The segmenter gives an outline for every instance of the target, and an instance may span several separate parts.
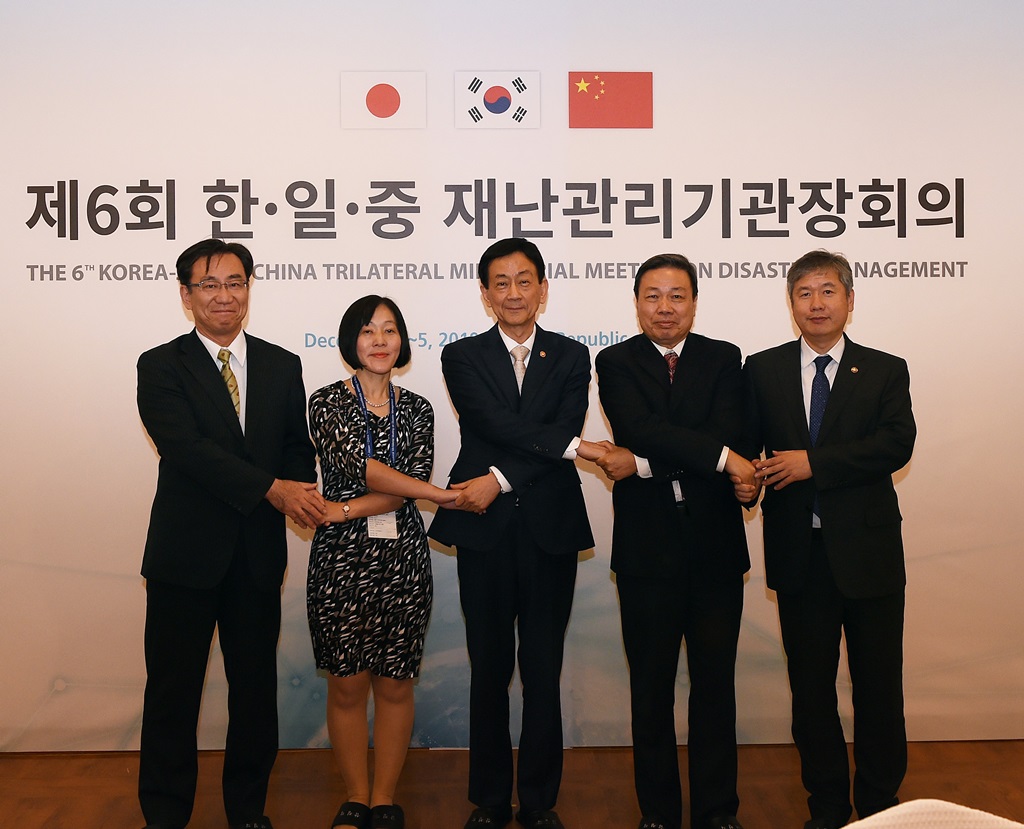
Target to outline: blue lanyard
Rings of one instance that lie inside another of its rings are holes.
[[[372,430],[370,416],[364,393],[357,377],[353,375],[352,379],[353,387],[365,419],[365,443],[366,457],[369,459],[374,457]],[[390,466],[394,468],[397,455],[397,425],[394,386],[390,381],[388,385],[389,403],[389,444]]]

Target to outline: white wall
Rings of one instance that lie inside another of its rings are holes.
[[[711,3],[522,2],[514,5],[187,2],[157,6],[122,2],[17,4],[2,0],[0,264],[3,296],[0,541],[0,750],[122,749],[137,746],[143,687],[144,584],[138,572],[158,460],[134,409],[135,361],[139,353],[190,328],[170,270],[180,250],[213,231],[204,186],[248,180],[257,199],[246,241],[262,266],[294,267],[316,279],[258,281],[252,291],[249,330],[302,355],[308,392],[339,377],[344,369],[336,352],[307,339],[335,334],[343,308],[364,292],[386,293],[398,300],[421,343],[398,382],[428,396],[437,411],[436,482],[443,482],[458,447],[457,424],[441,380],[438,357],[445,334],[479,331],[490,324],[472,279],[451,280],[453,267],[475,262],[490,240],[463,222],[445,223],[454,203],[445,187],[495,179],[500,209],[509,183],[521,202],[539,201],[545,178],[558,198],[546,223],[535,211],[522,218],[552,265],[582,278],[554,278],[541,325],[598,342],[635,333],[630,279],[584,278],[596,262],[624,270],[661,250],[681,251],[710,268],[701,285],[696,330],[755,351],[794,336],[782,279],[722,277],[744,261],[771,269],[823,244],[861,263],[946,262],[956,276],[858,278],[851,338],[908,358],[919,434],[914,460],[898,477],[908,559],[906,698],[911,739],[1024,738],[1024,669],[1019,469],[1023,466],[1018,315],[1024,299],[1019,269],[1022,6],[1015,2]],[[629,743],[628,696],[613,583],[609,576],[610,494],[592,466],[580,464],[598,546],[581,567],[563,680],[567,741],[591,745]],[[788,693],[773,596],[764,588],[758,514],[747,521],[752,553],[737,674],[742,742],[788,741]],[[465,745],[468,677],[452,555],[435,550],[436,605],[419,690],[416,740],[425,745]],[[323,680],[313,668],[305,621],[304,580],[309,536],[292,531],[280,658],[283,745],[323,745]],[[569,72],[653,72],[653,130],[580,130],[567,128]],[[341,102],[342,72],[422,72],[426,125],[417,129],[347,129]],[[518,129],[465,128],[462,73],[531,74],[529,119]],[[336,239],[296,239],[285,189],[298,180],[335,185]],[[406,239],[379,239],[366,208],[377,181],[415,181],[414,232]],[[802,184],[840,179],[852,193],[839,237],[819,240],[807,233]],[[78,239],[62,238],[42,220],[29,227],[37,188],[78,181]],[[143,181],[175,187],[175,229],[129,230],[131,187]],[[570,183],[602,182],[618,197],[605,224],[588,215],[582,228],[612,231],[607,239],[572,236]],[[906,231],[863,227],[865,188],[906,181]],[[626,222],[627,184],[654,184],[661,217],[663,181],[672,185],[670,229]],[[916,196],[931,181],[952,188],[963,179],[962,236],[952,224],[919,226],[920,218],[953,216],[953,208],[927,213]],[[784,222],[776,213],[758,217],[759,237],[747,227],[752,185],[783,179],[795,199]],[[441,280],[330,280],[340,262],[363,270],[395,262],[426,264]],[[223,744],[224,676],[214,655],[200,737],[207,748]],[[110,184],[121,225],[107,236],[87,223],[89,194]],[[714,196],[704,219],[684,228],[701,199],[686,186],[710,185]],[[587,437],[608,435],[593,385]],[[512,235],[512,216],[498,209],[495,236]],[[156,279],[115,279],[133,266]],[[848,680],[841,676],[842,706],[849,712]]]

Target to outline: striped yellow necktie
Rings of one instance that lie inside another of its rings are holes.
[[[228,389],[236,414],[240,416],[240,398],[237,380],[230,366],[230,362],[231,352],[227,349],[221,349],[218,354],[218,358],[222,364],[221,375]]]

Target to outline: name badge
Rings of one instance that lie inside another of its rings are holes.
[[[385,514],[370,516],[367,519],[367,529],[369,538],[386,539],[391,539],[393,540],[398,538],[397,522],[397,516],[396,512],[390,512]]]

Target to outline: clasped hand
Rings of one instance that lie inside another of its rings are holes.
[[[450,489],[458,493],[455,500],[440,506],[473,512],[482,515],[501,492],[501,486],[494,474],[490,472],[486,474],[460,483],[450,484]]]
[[[279,511],[293,519],[295,523],[304,529],[313,529],[325,521],[327,508],[325,500],[314,483],[276,479],[264,497]]]
[[[754,477],[765,486],[770,486],[776,490],[780,490],[792,483],[812,478],[812,472],[806,450],[780,450],[772,452],[770,457],[757,462],[757,470]]]
[[[756,477],[756,468],[754,463],[729,449],[724,471],[728,474],[734,488],[734,495],[741,504],[751,504],[756,501],[761,489],[761,484]]]
[[[623,447],[618,446],[607,440],[595,442],[582,440],[576,454],[584,459],[594,461],[610,480],[617,481],[627,478],[637,473],[636,458],[631,451]]]

